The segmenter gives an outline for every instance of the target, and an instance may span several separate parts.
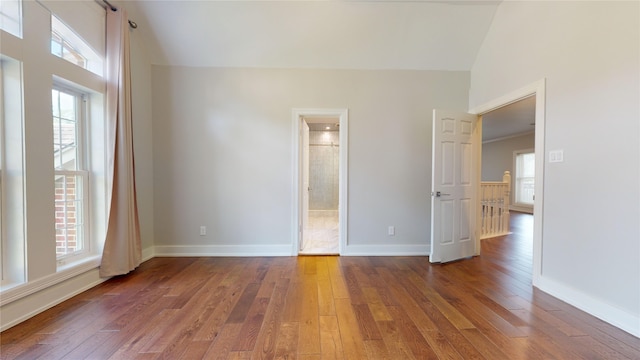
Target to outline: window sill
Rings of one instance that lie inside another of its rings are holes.
[[[1,287],[0,307],[30,295],[43,290],[67,280],[99,267],[101,259],[101,255],[93,255],[76,262],[70,263],[58,268],[56,273],[45,276],[34,281],[18,285],[10,284]]]

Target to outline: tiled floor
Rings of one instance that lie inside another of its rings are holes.
[[[339,249],[338,245],[339,239],[339,224],[337,210],[329,213],[317,212],[310,211],[308,230],[304,234],[303,247],[299,254],[313,255],[318,254],[339,254]]]

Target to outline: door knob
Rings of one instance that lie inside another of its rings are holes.
[[[450,196],[450,194],[442,193],[439,191],[435,191],[437,192],[433,192],[430,194],[434,197],[449,196]]]

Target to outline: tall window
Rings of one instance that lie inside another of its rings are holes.
[[[5,194],[3,177],[4,175],[4,152],[5,154],[4,145],[4,124],[5,120],[4,103],[4,91],[2,59],[0,59],[0,115],[1,119],[0,124],[0,280],[4,279],[4,263],[3,259],[4,253],[3,249],[5,240],[4,229],[4,207],[3,194]]]
[[[22,76],[22,62],[0,54],[0,251],[0,274],[2,279],[0,283],[3,289],[24,282],[25,272],[24,195],[23,118]]]
[[[86,137],[84,129],[86,113],[85,96],[74,91],[55,87],[52,91],[53,119],[53,131],[55,179],[55,217],[56,251],[58,258],[77,254],[86,250],[87,229],[86,225],[88,206],[88,174],[86,160]]]
[[[515,158],[515,203],[518,204],[533,205],[534,203],[535,157],[535,152],[517,152]]]

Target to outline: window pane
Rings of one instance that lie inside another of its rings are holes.
[[[77,118],[77,110],[76,105],[78,102],[77,96],[53,89],[52,92],[53,133],[54,155],[54,166],[56,169],[75,170],[79,169],[78,163],[79,153],[78,140],[79,132]]]
[[[56,242],[56,252],[57,256],[65,255],[77,252],[83,250],[83,217],[84,203],[82,187],[83,181],[83,176],[79,175],[55,175],[55,220]]]
[[[533,153],[529,153],[527,154],[522,154],[522,164],[523,162],[522,171],[522,176],[525,177],[534,177],[535,171],[535,154]]]
[[[51,32],[51,53],[98,75],[102,76],[104,71],[103,67],[104,59],[82,38],[72,29],[55,16],[51,16],[52,27]]]
[[[56,90],[52,90],[52,108],[53,116],[56,117],[60,117],[59,104],[59,96],[60,92]]]
[[[68,120],[76,120],[76,96],[62,92],[61,91],[59,96],[60,102],[59,101],[60,117]]]
[[[2,170],[0,175],[1,179],[2,195],[1,203],[2,207],[1,222],[2,241],[1,245],[2,257],[2,286],[9,286],[25,282],[25,258],[24,179],[23,134],[24,123],[22,93],[22,62],[0,55],[0,126],[2,130],[2,153],[0,159]]]
[[[535,174],[535,153],[524,153],[516,155],[515,203],[532,205],[534,204]]]
[[[17,37],[22,37],[21,32],[21,0],[2,0],[0,3],[0,29],[1,29]]]
[[[51,46],[51,50],[52,54],[58,56],[58,57],[62,57],[62,41],[57,34],[53,33],[52,32]]]
[[[517,203],[532,204],[534,203],[534,180],[531,178],[522,178],[518,183],[517,190],[517,196],[516,201]]]

